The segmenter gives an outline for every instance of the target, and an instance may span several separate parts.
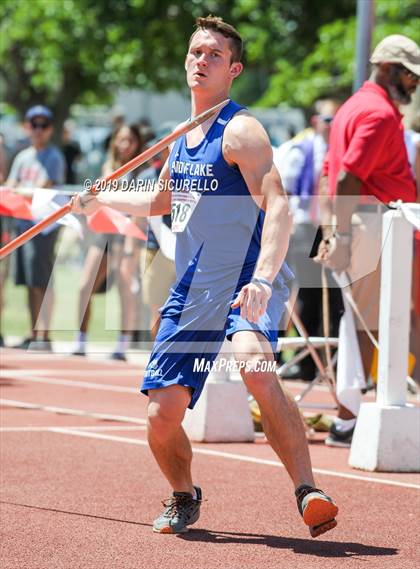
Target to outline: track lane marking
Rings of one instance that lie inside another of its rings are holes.
[[[63,385],[74,386],[102,386],[106,389],[106,384],[102,384],[91,382],[79,382],[69,379],[52,379],[48,377],[41,377],[44,375],[52,375],[56,378],[62,373],[79,377],[83,375],[87,376],[92,375],[96,377],[105,375],[110,376],[103,379],[113,379],[117,376],[122,376],[126,379],[131,377],[137,381],[140,380],[139,375],[145,371],[145,367],[138,370],[123,370],[119,371],[111,370],[71,370],[53,369],[51,368],[47,370],[43,369],[28,370],[20,369],[6,369],[0,371],[0,378],[7,379],[35,381],[47,383],[55,383],[59,382]],[[304,382],[281,380],[290,388],[300,390],[307,386]],[[314,385],[312,391],[320,392],[329,392],[329,387],[321,385]],[[125,391],[126,389],[138,392],[136,388],[121,388]],[[233,381],[243,381],[240,379],[233,379]],[[117,389],[121,386],[115,386]]]
[[[91,413],[75,409],[69,409],[58,407],[45,406],[31,403],[0,399],[0,405],[29,409],[36,409],[54,413],[71,414],[81,416],[86,416],[101,419],[129,422],[145,425],[148,421],[139,418],[97,413]],[[420,484],[406,483],[385,479],[375,478],[347,473],[343,473],[317,468],[313,468],[313,472],[325,475],[370,482],[381,484],[390,485],[408,488],[420,489]],[[252,457],[244,455],[193,447],[193,451],[197,453],[231,459],[284,468],[280,462]],[[140,439],[134,439],[109,435],[105,435],[87,432],[78,432],[73,430],[60,427],[52,427],[51,432],[59,433],[78,436],[84,436],[99,439],[123,443],[147,446],[147,442]]]
[[[47,412],[59,414],[73,415],[78,416],[89,417],[102,420],[107,420],[119,422],[125,422],[146,425],[147,420],[136,417],[125,416],[102,413],[90,412],[78,409],[59,407],[13,400],[5,399],[0,399],[0,406],[2,406],[24,409],[41,410]]]
[[[72,425],[74,426],[63,426],[62,428],[74,430],[89,431],[143,431],[146,429],[146,425],[132,426],[112,425],[114,426],[96,426],[92,425],[86,426]],[[19,427],[0,427],[0,433],[29,432],[46,432],[51,431],[57,427],[50,426],[23,426]]]
[[[144,368],[134,369],[111,370],[107,369],[91,369],[87,370],[79,369],[68,369],[68,370],[61,368],[35,369],[12,368],[10,369],[5,368],[0,371],[0,377],[7,378],[13,375],[25,376],[30,375],[40,376],[44,375],[51,375],[57,378],[57,375],[64,374],[80,377],[81,376],[88,376],[92,375],[96,377],[101,376],[110,376],[111,378],[117,376],[133,376],[144,371]]]
[[[99,383],[78,381],[74,380],[59,379],[36,377],[38,376],[21,375],[23,376],[8,374],[7,378],[17,381],[39,383],[71,387],[81,387],[86,389],[90,389],[115,392],[139,394],[140,390],[139,388],[119,386],[115,385],[108,385]]]
[[[313,468],[313,472],[318,474],[361,481],[369,482],[379,484],[389,485],[420,490],[420,484],[406,483],[385,479],[375,478],[347,473],[341,473],[324,469]],[[192,446],[193,453],[247,462],[277,467],[284,468],[284,465],[276,461],[258,458],[240,454],[230,453],[208,449],[199,448]],[[51,430],[56,433],[84,437],[93,438],[103,440],[144,446],[148,446],[147,440],[129,438],[90,432],[76,431],[60,427],[56,427]]]

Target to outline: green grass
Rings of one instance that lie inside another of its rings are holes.
[[[51,331],[51,337],[56,340],[65,341],[73,341],[78,328],[77,315],[78,290],[82,271],[82,267],[74,264],[62,264],[56,263],[54,269],[54,281],[55,301]],[[91,318],[89,326],[89,340],[96,341],[115,341],[119,327],[120,305],[117,290],[114,286],[107,294],[100,294],[94,295],[92,303]],[[2,332],[4,336],[26,336],[30,328],[30,322],[26,287],[14,285],[13,279],[10,275],[6,282],[4,298],[4,309],[2,315]]]

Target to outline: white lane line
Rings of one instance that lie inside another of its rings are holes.
[[[139,388],[119,386],[115,385],[109,385],[91,382],[87,382],[71,380],[47,378],[32,376],[23,376],[7,374],[7,377],[16,381],[40,383],[70,387],[82,387],[86,389],[91,389],[124,393],[139,393]]]
[[[380,484],[409,488],[420,489],[420,485],[411,483],[407,483],[390,480],[358,475],[347,473],[343,473],[316,468],[313,468],[313,472],[324,475],[355,480]],[[197,454],[201,454],[235,460],[284,468],[280,462],[252,457],[244,455],[212,450],[208,449],[198,448],[193,446],[193,452]],[[145,440],[114,436],[90,432],[79,432],[69,429],[57,427],[52,429],[53,432],[64,434],[98,439],[136,445],[148,446],[148,442]]]
[[[136,426],[124,426],[120,425],[106,426],[81,426],[75,425],[73,426],[67,426],[61,427],[66,429],[86,431],[143,431],[146,429],[146,425]],[[53,432],[56,427],[46,426],[22,426],[20,427],[0,427],[0,433],[29,432]]]
[[[20,401],[5,399],[0,399],[0,405],[9,407],[25,409],[40,410],[53,413],[89,417],[97,419],[132,423],[144,425],[148,422],[144,419],[142,419],[135,417],[125,416],[103,413],[90,412],[78,409],[59,407],[45,405]]]
[[[61,368],[35,369],[21,369],[23,368],[9,369],[5,368],[0,371],[0,377],[7,378],[13,375],[24,376],[29,375],[42,376],[44,375],[58,377],[62,374],[79,377],[88,376],[101,377],[109,376],[111,379],[116,377],[125,376],[137,376],[140,372],[144,371],[144,368],[134,369],[111,370],[107,369],[102,370],[101,368],[85,370],[70,369],[68,370]]]
[[[117,392],[138,393],[138,389],[121,386],[109,386],[100,383],[79,381],[64,379],[55,379],[62,374],[71,375],[78,377],[92,375],[97,378],[99,375],[103,380],[116,379],[120,376],[125,376],[125,378],[132,378],[140,384],[140,374],[144,372],[145,366],[137,370],[100,370],[73,370],[51,369],[10,369],[0,370],[0,378],[32,382],[47,383],[71,387],[84,387],[88,389],[92,389],[105,390]],[[307,385],[302,382],[282,380],[284,384],[293,392],[295,391],[299,392]],[[311,391],[324,392],[329,392],[329,388],[321,385],[315,385]],[[307,406],[311,408],[316,408],[314,404],[308,403]],[[41,377],[44,375],[52,375],[54,379],[47,377]],[[319,408],[324,409],[325,405],[319,403]],[[305,407],[305,401],[300,406]]]
[[[93,418],[133,423],[145,425],[147,420],[133,417],[96,413],[91,413],[77,409],[70,409],[59,407],[55,407],[10,400],[0,399],[0,405],[28,409],[33,409],[42,410],[48,412],[93,417]],[[420,489],[420,485],[395,481],[386,479],[375,478],[347,473],[341,473],[324,469],[314,468],[315,473],[344,478],[365,481],[402,487]],[[198,454],[204,454],[255,463],[284,468],[282,464],[276,461],[256,458],[243,455],[193,447],[194,452]],[[132,444],[143,445],[147,446],[147,441],[143,441],[136,439],[91,433],[79,432],[73,430],[57,427],[53,427],[50,432],[59,432],[66,434],[82,436],[86,436],[99,439]]]

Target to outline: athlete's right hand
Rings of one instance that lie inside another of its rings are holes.
[[[264,284],[258,284],[251,282],[243,287],[230,307],[234,309],[240,307],[240,316],[252,323],[257,323],[260,317],[263,316],[266,311],[269,300],[272,294],[272,292],[270,288]]]
[[[102,205],[99,201],[96,195],[90,194],[81,193],[74,195],[71,199],[71,213],[78,214],[91,215],[97,211]]]

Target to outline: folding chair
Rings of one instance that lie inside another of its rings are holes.
[[[313,380],[305,387],[301,393],[295,396],[295,400],[300,407],[330,409],[336,409],[338,404],[336,396],[335,383],[333,376],[323,363],[319,355],[317,350],[323,349],[328,343],[331,348],[338,348],[338,338],[334,337],[315,337],[309,336],[299,316],[294,312],[290,302],[286,302],[286,307],[292,321],[301,337],[284,338],[278,338],[277,349],[278,352],[287,349],[299,350],[297,354],[292,359],[278,367],[276,373],[280,377],[292,366],[300,361],[309,355],[311,356],[318,370],[318,372]],[[325,382],[334,400],[334,405],[310,403],[302,403],[304,397],[318,384]],[[335,365],[337,357],[337,351],[332,358],[332,365]]]

